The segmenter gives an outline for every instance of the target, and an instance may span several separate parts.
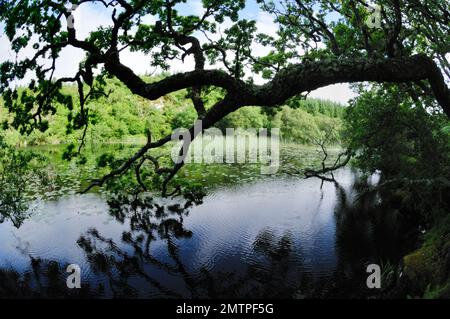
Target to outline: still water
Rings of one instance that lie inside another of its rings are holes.
[[[322,181],[316,178],[305,179],[287,174],[248,180],[235,184],[219,183],[214,187],[209,187],[201,204],[189,206],[181,199],[144,198],[131,203],[124,199],[112,200],[102,193],[79,194],[69,191],[34,202],[28,218],[17,228],[7,220],[0,224],[0,297],[65,297],[139,297],[143,298],[242,297],[256,298],[359,297],[373,293],[366,286],[366,266],[371,263],[397,262],[405,248],[400,248],[404,234],[395,219],[395,211],[379,208],[380,197],[376,194],[364,191],[377,182],[376,176],[364,177],[355,169],[343,168],[335,173],[336,183]],[[66,286],[66,266],[77,263],[81,269],[81,289],[69,290]]]

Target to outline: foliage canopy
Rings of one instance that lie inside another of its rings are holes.
[[[14,120],[6,123],[27,134],[36,128],[42,131],[48,130],[47,115],[56,113],[55,102],[65,104],[69,112],[68,119],[73,129],[85,129],[95,118],[90,112],[89,104],[91,100],[109,94],[105,89],[105,77],[115,77],[125,84],[133,93],[146,99],[153,100],[182,89],[187,89],[198,118],[203,120],[203,129],[207,128],[243,106],[261,106],[267,109],[276,107],[293,97],[327,85],[343,82],[368,82],[403,84],[407,92],[419,103],[427,99],[433,107],[450,115],[450,92],[445,81],[450,69],[446,56],[449,52],[449,5],[447,1],[393,0],[380,0],[375,2],[381,8],[378,26],[373,27],[365,22],[373,17],[372,5],[365,1],[341,0],[299,0],[256,1],[261,10],[272,17],[274,22],[273,34],[259,33],[254,20],[242,18],[241,10],[252,2],[241,0],[201,0],[203,14],[196,15],[184,14],[179,8],[186,0],[101,0],[70,0],[73,8],[95,4],[111,15],[111,23],[91,32],[86,38],[80,38],[76,22],[65,1],[41,0],[1,0],[0,5],[0,16],[13,51],[20,57],[13,61],[3,61],[0,66],[0,90],[8,110],[14,114]],[[126,49],[147,53],[151,58],[151,65],[169,71],[171,60],[193,57],[192,71],[173,74],[154,82],[146,81],[121,62],[120,55]],[[85,57],[73,77],[54,79],[56,63],[62,51],[69,46],[84,51]],[[99,186],[133,166],[152,149],[170,142],[170,134],[155,141],[150,138],[145,146],[117,169],[92,184]],[[20,91],[11,85],[13,80],[23,79],[30,73],[34,74],[28,89]],[[79,103],[75,103],[62,89],[64,83],[73,83],[77,86]],[[221,88],[223,96],[215,102],[207,101],[210,86]],[[163,169],[166,185],[182,166],[182,162],[174,167]],[[265,78],[267,82],[261,85],[254,84],[256,75]],[[263,46],[266,54],[257,54],[254,46]],[[33,50],[33,55],[24,57],[23,50]],[[190,118],[179,118],[179,122],[192,121]],[[144,23],[149,15],[154,23]],[[225,22],[225,30],[221,30],[221,24]]]

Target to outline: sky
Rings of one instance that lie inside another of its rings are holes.
[[[74,21],[77,32],[77,37],[81,39],[85,38],[91,31],[101,26],[111,25],[111,11],[107,11],[100,5],[85,4],[78,7],[74,12]],[[255,0],[248,0],[245,8],[240,14],[242,18],[251,19],[255,20],[259,33],[274,34],[276,27],[271,16],[267,13],[260,10]],[[71,47],[63,49],[60,57],[57,61],[55,76],[60,77],[73,76],[76,72],[79,62],[83,59],[84,55],[82,51]],[[351,90],[348,84],[336,84],[319,89],[310,93],[309,96],[319,98],[345,103],[350,99],[356,96]],[[151,74],[159,71],[151,67],[150,62],[150,57],[143,54],[124,50],[121,54],[121,61],[138,74]],[[189,0],[185,3],[177,6],[179,13],[184,14],[196,14],[201,15],[204,11],[200,0]],[[0,61],[15,59],[15,53],[9,49],[9,42],[3,34],[3,29],[0,23]],[[180,72],[191,71],[194,65],[193,60],[190,56],[183,61],[175,60],[170,63],[171,68],[171,72]],[[261,55],[267,52],[267,49],[259,45],[255,45],[253,48],[255,55]],[[145,23],[154,23],[155,18],[148,16],[142,21]],[[31,55],[34,50],[27,48],[23,54],[24,56]],[[226,21],[221,27],[223,31],[230,23]],[[259,77],[255,79],[258,84],[264,82]]]

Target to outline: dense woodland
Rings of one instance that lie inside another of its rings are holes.
[[[166,96],[156,101],[149,101],[134,95],[119,81],[111,79],[105,89],[109,95],[100,97],[90,104],[90,124],[87,130],[86,143],[98,143],[131,142],[140,143],[145,142],[147,129],[151,129],[153,137],[158,140],[178,128],[189,128],[196,119],[196,113],[186,90],[179,91]],[[313,144],[330,127],[334,127],[337,131],[341,128],[346,106],[329,101],[310,98],[298,98],[290,101],[278,111],[268,110],[250,106],[237,111],[229,115],[214,126],[221,129],[230,128],[280,128],[283,141],[301,144]],[[47,116],[48,128],[43,132],[35,129],[31,134],[22,134],[11,125],[12,119],[5,108],[1,108],[0,120],[8,130],[4,131],[3,135],[6,141],[12,145],[77,144],[81,138],[82,134],[81,130],[75,130],[70,120],[79,117],[79,106],[75,105],[73,110],[68,110],[63,103],[57,103],[54,115]],[[76,102],[77,87],[69,86],[63,89]],[[207,96],[212,103],[221,97],[220,91],[212,90]],[[338,139],[334,138],[330,143],[338,144]],[[154,81],[158,78],[147,78],[148,81]]]

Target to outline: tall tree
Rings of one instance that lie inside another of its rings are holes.
[[[63,102],[72,110],[74,102],[60,91],[64,83],[74,83],[78,86],[80,107],[76,115],[69,118],[72,129],[86,128],[89,123],[88,100],[105,93],[103,87],[105,76],[114,76],[124,83],[133,93],[149,100],[155,100],[173,91],[189,89],[191,99],[204,130],[240,107],[251,105],[275,108],[290,98],[330,84],[360,82],[397,83],[408,86],[411,96],[417,100],[432,95],[444,113],[450,116],[450,92],[444,79],[450,75],[450,66],[446,57],[450,50],[449,2],[437,0],[384,0],[367,2],[363,0],[284,0],[274,1],[256,0],[262,11],[272,16],[274,23],[273,35],[258,33],[255,20],[243,19],[239,13],[246,5],[246,0],[202,0],[203,13],[199,15],[186,15],[178,10],[186,0],[71,0],[69,10],[66,1],[42,0],[0,0],[0,16],[13,50],[21,57],[21,51],[33,49],[34,55],[13,61],[4,61],[0,67],[0,91],[7,107],[15,116],[12,125],[26,133],[36,128],[43,130],[47,128],[45,116],[55,111],[54,102]],[[192,71],[173,74],[157,82],[148,83],[121,61],[121,54],[125,48],[149,54],[152,65],[168,70],[172,59],[184,60],[188,55],[193,57]],[[111,24],[97,29],[83,39],[79,37],[71,9],[95,3],[111,14]],[[100,186],[110,179],[145,161],[156,161],[147,152],[170,142],[171,135],[153,142],[149,134],[148,141],[138,152],[102,178],[94,181],[91,186]],[[56,62],[65,47],[74,47],[85,52],[85,57],[74,77],[54,78]],[[221,100],[208,108],[204,101],[205,89],[210,86],[219,87],[226,92]],[[183,161],[173,167],[164,168],[155,163],[156,171],[165,177],[164,192],[169,181],[183,165]],[[11,86],[12,80],[24,78],[31,71],[35,76],[26,91]],[[265,84],[256,85],[253,78],[258,75],[268,80]],[[263,46],[268,54],[258,55],[253,48]],[[146,16],[153,16],[156,23],[148,24],[143,22]],[[223,21],[228,21],[224,31],[220,31]],[[189,131],[194,135],[194,126]]]

